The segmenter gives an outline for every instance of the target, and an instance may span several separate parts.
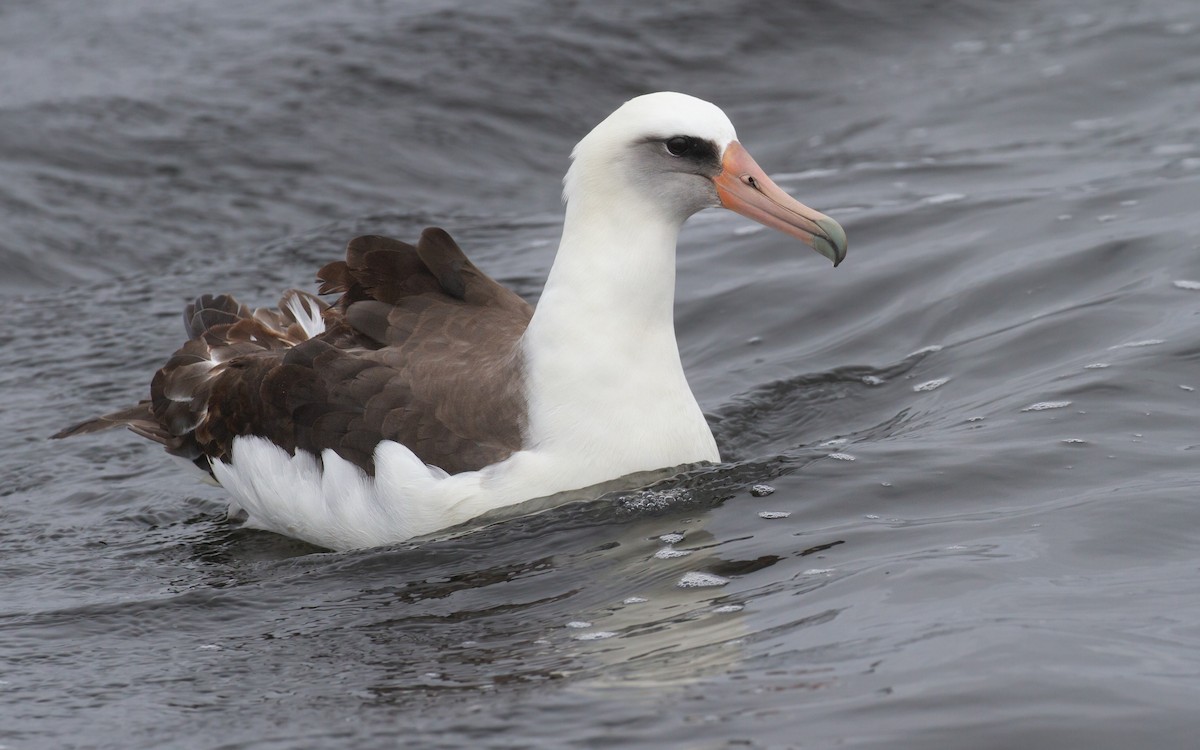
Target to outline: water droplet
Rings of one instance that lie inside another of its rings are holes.
[[[1200,281],[1188,280],[1175,280],[1172,285],[1177,288],[1196,291],[1200,289]]]
[[[1195,389],[1195,388],[1191,386],[1185,385],[1179,385],[1179,388],[1185,391],[1191,392],[1196,390]]]
[[[937,389],[949,382],[950,378],[946,377],[927,381],[914,386],[913,387],[913,392],[925,392]]]
[[[682,577],[677,583],[677,587],[684,588],[718,587],[723,586],[729,583],[730,580],[714,574],[699,572],[689,572]]]
[[[791,512],[783,511],[763,511],[758,513],[759,517],[767,520],[771,520],[788,518],[791,514]]]
[[[1037,402],[1026,407],[1021,410],[1023,412],[1029,412],[1064,408],[1071,405],[1072,401],[1047,401],[1045,402]]]
[[[750,488],[750,494],[755,497],[763,497],[768,496],[774,493],[775,489],[773,486],[765,484],[756,484]]]

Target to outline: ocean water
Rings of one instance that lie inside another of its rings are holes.
[[[271,0],[263,2],[6,0],[0,7],[0,735],[3,748],[1013,748],[1194,748],[1200,687],[1200,13],[1193,0],[884,2],[494,3]],[[229,291],[256,305],[306,284],[357,233],[414,237],[424,225],[444,225],[485,270],[535,300],[557,243],[560,181],[572,143],[627,97],[662,88],[687,91],[723,106],[747,147],[784,188],[846,226],[851,254],[838,270],[796,243],[726,212],[695,216],[680,239],[677,326],[685,367],[728,460],[624,491],[496,518],[396,547],[336,555],[226,521],[221,490],[191,483],[153,445],[119,433],[49,443],[59,427],[143,397],[150,374],[181,341],[180,308],[197,293]]]

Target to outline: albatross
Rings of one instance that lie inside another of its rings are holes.
[[[319,294],[340,294],[332,305],[309,293],[290,289],[276,308],[249,309],[228,295],[203,295],[184,310],[189,340],[153,375],[148,401],[62,430],[58,438],[122,426],[159,444],[224,487],[245,524],[339,551],[394,543],[461,523],[486,511],[647,471],[720,460],[718,447],[683,372],[673,322],[676,240],[684,220],[706,207],[724,207],[800,240],[837,265],[846,256],[846,234],[836,222],[781,191],[738,141],[731,121],[716,105],[681,93],[662,92],[631,98],[576,144],[564,183],[565,218],[559,248],[536,309],[478,269],[443,229],[426,228],[415,245],[378,236],[353,238],[344,258],[319,270]]]

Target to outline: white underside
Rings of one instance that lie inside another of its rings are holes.
[[[234,442],[231,463],[213,462],[215,477],[235,499],[235,508],[247,513],[247,526],[292,536],[330,549],[343,550],[391,544],[456,525],[489,511],[529,500],[598,484],[626,474],[719,458],[715,444],[706,427],[690,447],[664,451],[651,450],[627,471],[615,471],[602,456],[579,464],[536,450],[521,451],[502,462],[480,470],[451,475],[421,462],[408,448],[393,441],[381,442],[375,453],[376,473],[373,478],[329,449],[322,455],[320,465],[312,455],[298,450],[294,456],[261,437],[239,437]]]

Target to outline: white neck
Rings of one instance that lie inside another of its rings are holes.
[[[676,241],[682,219],[661,214],[654,204],[622,191],[582,191],[568,202],[562,240],[540,302],[523,339],[529,412],[527,447],[552,454],[572,456],[589,475],[577,487],[596,481],[635,472],[719,458],[714,440],[684,376],[675,337],[673,314]]]

